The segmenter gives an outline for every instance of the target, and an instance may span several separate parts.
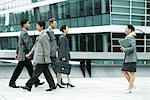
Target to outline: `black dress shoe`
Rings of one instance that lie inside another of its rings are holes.
[[[56,89],[56,87],[51,88],[45,90],[47,91],[51,91]]]
[[[25,90],[31,91],[31,88],[30,88],[26,86],[22,87],[21,88]]]
[[[50,88],[48,89],[45,90],[47,91],[52,91],[54,89]]]
[[[41,82],[43,83],[35,83],[35,87],[39,87],[37,86],[42,85],[46,82]]]
[[[9,84],[9,87],[15,88],[19,88],[21,87],[14,85],[16,84]]]

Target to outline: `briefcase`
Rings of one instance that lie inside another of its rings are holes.
[[[56,73],[61,73],[69,75],[71,70],[71,66],[73,66],[67,62],[59,61],[54,62],[56,63],[52,63],[56,66],[55,67],[54,69]]]

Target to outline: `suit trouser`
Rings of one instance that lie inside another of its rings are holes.
[[[58,60],[57,59],[56,57],[50,57],[51,61],[52,61],[52,64],[51,65],[53,70],[57,77],[57,74],[55,70],[55,65],[53,63],[54,63]]]
[[[21,73],[24,67],[26,67],[28,72],[29,76],[32,77],[33,71],[33,66],[31,60],[27,60],[27,59],[24,61],[19,61],[16,67],[10,80],[10,83],[8,84],[15,84],[15,83],[17,79]],[[41,81],[38,79],[37,82],[38,83]]]
[[[28,81],[26,84],[27,87],[32,88],[32,85],[39,79],[37,78],[41,75],[42,71],[49,85],[49,87],[54,88],[55,88],[55,84],[52,76],[48,67],[50,65],[48,64],[37,64],[35,69],[33,73],[33,75]]]

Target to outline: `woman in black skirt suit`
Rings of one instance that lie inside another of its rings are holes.
[[[131,93],[133,88],[135,88],[134,83],[135,78],[136,66],[137,59],[136,48],[136,40],[135,38],[136,34],[134,33],[135,29],[132,25],[127,25],[125,29],[125,34],[128,35],[124,38],[127,39],[128,39],[131,45],[130,47],[125,48],[121,47],[121,49],[120,47],[121,51],[125,52],[124,61],[122,69],[122,72],[125,77],[129,83],[128,89],[124,92],[127,93]]]
[[[58,44],[59,48],[58,49],[58,57],[59,61],[62,61],[69,62],[70,57],[69,46],[69,41],[67,37],[68,31],[68,26],[64,25],[60,28],[60,30],[63,34],[62,36],[61,34]],[[61,81],[61,73],[57,73],[57,78],[58,76],[57,81],[57,86],[61,87],[59,88],[64,88],[60,85]],[[67,75],[68,83],[67,82],[67,87],[70,86],[70,87],[74,87],[76,86],[72,85],[70,75]]]

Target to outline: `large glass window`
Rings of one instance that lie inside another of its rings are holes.
[[[87,34],[87,38],[86,42],[89,44],[87,46],[88,50],[89,51],[94,52],[94,34]]]
[[[96,36],[96,52],[103,52],[103,47],[102,38],[102,34],[96,34],[95,38]]]
[[[63,24],[63,20],[61,19],[62,20],[57,20],[57,28],[60,28]]]
[[[150,14],[150,0],[146,0],[148,1],[147,4],[147,14]]]
[[[143,7],[144,9],[145,5],[145,1],[138,1],[140,2],[136,1],[132,1],[132,6],[135,7]]]
[[[67,2],[64,2],[65,7],[64,12],[64,17],[66,18],[70,18],[70,5],[69,0],[65,1]]]
[[[49,8],[50,10],[49,6],[41,6],[40,8],[39,6],[40,17],[41,15],[41,20],[48,20],[49,16]]]
[[[94,26],[98,26],[102,25],[102,19],[101,15],[99,15],[95,16],[97,15],[93,16],[93,24]]]
[[[93,25],[92,21],[93,23],[92,16],[87,16],[86,18],[85,16],[85,21],[86,19],[85,24],[87,26],[92,26]]]
[[[129,20],[114,20],[113,19],[112,24],[121,25],[125,25],[130,24]]]
[[[101,0],[101,13],[109,13],[110,11],[110,7],[109,0]]]
[[[108,14],[103,14],[102,17],[102,25],[109,25],[110,23],[110,15]]]
[[[111,17],[117,19],[130,19],[130,16],[128,15],[114,14],[112,14]]]
[[[40,20],[40,12],[38,7],[36,8],[34,8],[34,18],[33,16],[34,20],[33,21],[35,22],[39,20]]]
[[[129,8],[130,4],[130,0],[110,0],[112,1],[112,5],[115,5],[128,6]]]
[[[84,27],[85,25],[85,17],[78,17],[78,27]]]
[[[71,18],[71,27],[77,27],[77,18]]]
[[[86,51],[86,44],[87,46],[86,42],[87,44],[86,39],[86,35],[84,34],[80,34],[80,51]]]
[[[71,8],[70,13],[71,17],[77,17],[77,0],[70,0],[70,10]]]
[[[0,49],[3,50],[16,50],[17,46],[17,37],[1,37],[0,40]]]
[[[52,17],[58,19],[58,14],[57,11],[58,13],[58,8],[57,4],[53,4],[50,6]]]
[[[132,25],[145,26],[145,22],[143,21],[132,21]]]
[[[132,19],[135,20],[143,20],[144,21],[145,20],[145,16],[140,16],[132,15]]]
[[[70,19],[64,19],[64,25],[66,25],[70,27],[71,26],[70,21]]]
[[[111,15],[104,15],[109,13],[109,0],[65,0],[67,1],[42,6],[37,7],[26,11],[20,12],[11,13],[6,16],[5,14],[4,17],[0,17],[0,31],[2,32],[17,31],[21,31],[20,22],[23,19],[28,19],[30,22],[31,23],[30,30],[35,30],[35,25],[38,20],[42,20],[46,22],[47,25],[48,19],[53,17],[57,19],[58,21],[58,27],[59,27],[63,24],[65,24],[71,27],[79,27],[94,26],[105,25],[109,25],[110,22],[109,17]],[[5,23],[9,23],[7,25],[3,24]],[[5,19],[8,19],[8,21],[5,21]],[[101,15],[101,11],[103,14],[103,15]],[[148,22],[147,24],[149,25]]]
[[[84,16],[85,16],[85,9],[84,0],[78,0],[77,4],[78,8],[77,6],[78,10],[78,16],[81,16],[79,17]]]
[[[96,15],[101,13],[101,0],[94,0],[94,14]]]
[[[137,9],[133,8],[132,11],[133,14],[145,14],[145,9]]]
[[[58,3],[58,19],[60,19],[64,18],[64,4],[62,3]]]
[[[93,15],[93,2],[92,1],[94,0],[85,0],[86,2],[85,6],[86,4],[85,8],[86,6],[86,16],[91,15]]]
[[[130,13],[130,9],[129,8],[117,7],[112,7],[112,12],[123,13]]]
[[[3,30],[4,25],[5,21],[5,15],[0,15],[0,32],[4,31]]]

